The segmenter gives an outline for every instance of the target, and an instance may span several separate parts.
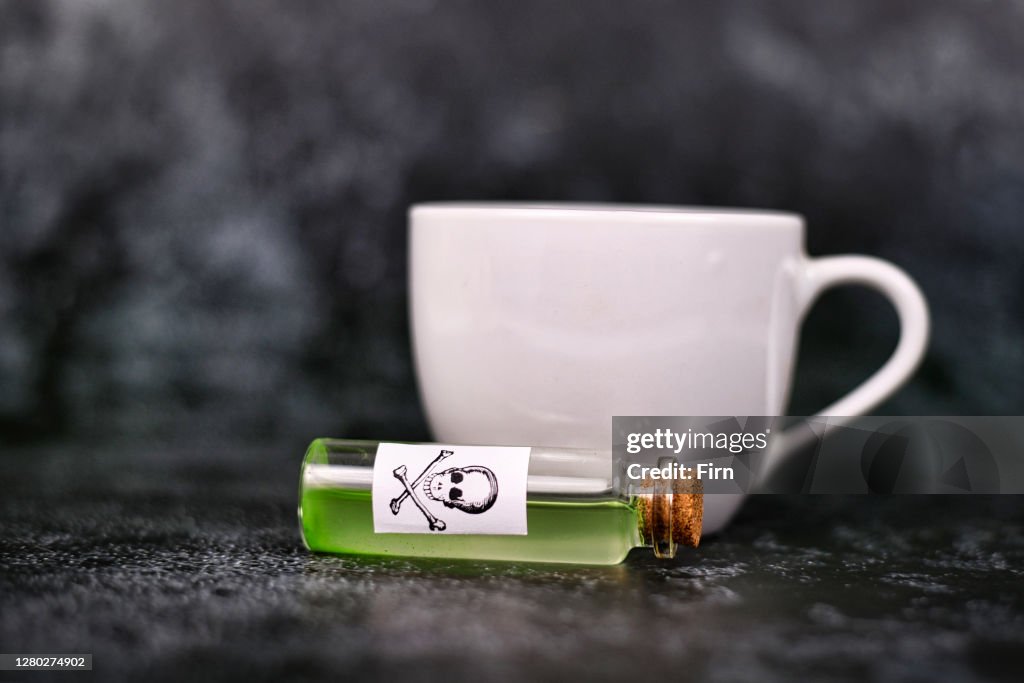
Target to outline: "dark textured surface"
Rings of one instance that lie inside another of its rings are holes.
[[[933,307],[935,337],[921,372],[880,414],[1015,414],[1024,410],[1024,228],[1024,40],[1024,5],[1018,2],[875,0],[776,2],[548,2],[291,0],[0,0],[0,437],[171,435],[186,431],[257,440],[321,434],[414,439],[428,436],[416,399],[406,333],[404,210],[410,202],[433,199],[535,199],[708,204],[789,209],[808,215],[811,253],[861,252],[892,259],[919,280]],[[836,399],[880,364],[895,340],[895,318],[878,296],[842,291],[827,295],[806,328],[792,414],[810,414]]]
[[[117,448],[53,448],[19,451],[0,461],[4,494],[0,502],[0,643],[5,651],[92,651],[95,680],[396,680],[630,680],[637,676],[667,680],[764,681],[1020,681],[1024,675],[1024,499],[1009,496],[868,498],[756,497],[728,531],[674,562],[660,562],[639,550],[622,566],[588,568],[490,563],[358,559],[312,555],[301,548],[295,521],[296,458],[283,468],[282,449],[236,452],[207,446],[173,451],[143,445]],[[0,680],[44,680],[7,673]],[[64,674],[60,680],[87,680],[87,674]]]

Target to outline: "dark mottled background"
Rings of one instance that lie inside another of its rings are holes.
[[[473,198],[650,202],[779,208],[806,214],[811,254],[865,252],[895,261],[920,282],[932,305],[935,337],[921,373],[879,413],[1006,414],[1024,409],[1024,81],[1024,4],[997,2],[609,2],[569,3],[138,0],[4,2],[0,2],[0,434],[7,439],[209,436],[299,443],[314,434],[425,439],[407,342],[405,210],[415,200]],[[792,412],[808,414],[840,395],[880,364],[895,342],[895,316],[877,294],[846,290],[828,294],[808,319]]]
[[[535,199],[721,205],[793,210],[808,216],[811,254],[866,253],[893,260],[918,280],[931,302],[935,335],[921,371],[878,414],[1018,414],[1024,405],[1024,2],[882,0],[839,2],[452,2],[359,0],[0,0],[0,489],[0,652],[94,652],[97,680],[301,680],[385,677],[389,680],[625,680],[636,676],[727,681],[1020,681],[1024,676],[1024,498],[755,498],[728,530],[675,562],[658,563],[642,552],[608,569],[325,557],[303,551],[294,525],[297,465],[304,444],[317,435],[416,440],[429,437],[415,391],[406,320],[406,207],[416,201],[442,199]],[[806,322],[792,414],[808,414],[834,400],[883,362],[896,340],[896,317],[878,294],[846,289],[828,293]]]

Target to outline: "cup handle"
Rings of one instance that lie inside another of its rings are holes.
[[[802,318],[820,295],[831,287],[847,284],[863,285],[875,289],[887,297],[896,309],[900,327],[900,337],[894,352],[882,367],[848,394],[819,412],[816,417],[845,417],[865,414],[894,393],[912,374],[924,356],[929,336],[930,322],[926,300],[917,285],[905,272],[888,262],[872,257],[847,255],[803,260],[798,274],[797,303]],[[810,435],[807,431],[788,429],[775,441],[768,454],[763,474],[769,475],[788,457],[804,445]]]
[[[852,416],[865,414],[893,394],[912,374],[924,356],[929,335],[930,322],[926,300],[915,282],[902,270],[888,262],[876,258],[861,256],[837,256],[805,260],[798,288],[798,294],[802,317],[821,294],[831,287],[847,284],[858,284],[876,289],[890,300],[897,312],[900,328],[900,336],[896,349],[884,365],[850,393],[818,413],[819,416]]]

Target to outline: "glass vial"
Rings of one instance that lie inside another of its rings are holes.
[[[360,555],[429,557],[592,564],[617,564],[635,547],[651,547],[657,557],[672,558],[680,545],[696,547],[700,537],[703,502],[699,481],[657,480],[637,483],[612,470],[610,454],[587,449],[531,448],[527,484],[527,535],[448,535],[441,533],[407,534],[375,534],[371,504],[371,485],[378,442],[317,439],[309,447],[301,467],[298,515],[304,544],[312,551]]]

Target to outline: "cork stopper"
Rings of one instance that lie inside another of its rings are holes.
[[[652,546],[658,558],[671,558],[675,556],[677,546],[697,547],[701,538],[703,511],[703,488],[701,480],[659,480],[645,479],[642,484],[643,489],[652,492],[639,494],[637,503],[640,514],[641,535],[645,543]]]

